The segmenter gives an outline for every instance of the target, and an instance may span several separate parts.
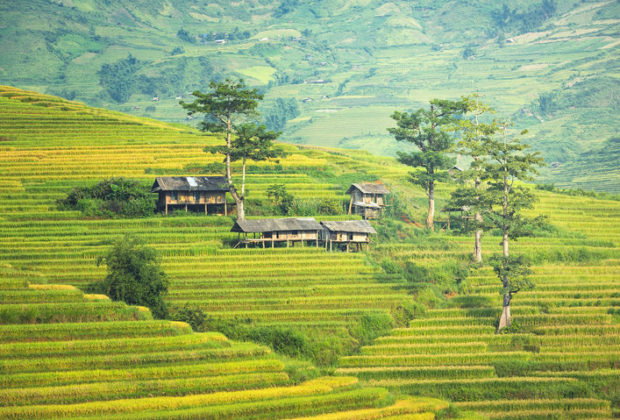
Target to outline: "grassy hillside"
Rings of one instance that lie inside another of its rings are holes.
[[[383,387],[360,387],[357,378],[323,377],[309,362],[278,359],[269,347],[248,342],[235,342],[216,332],[194,333],[186,323],[152,320],[148,309],[110,301],[103,295],[85,295],[75,287],[103,277],[94,260],[119,234],[134,233],[157,247],[164,258],[164,267],[172,279],[169,301],[197,302],[214,317],[228,318],[254,300],[255,313],[243,311],[246,320],[317,324],[329,332],[345,326],[347,317],[358,318],[366,309],[380,311],[394,294],[377,303],[362,299],[331,309],[315,310],[341,301],[336,282],[346,270],[350,285],[369,292],[382,290],[373,270],[365,266],[361,257],[335,254],[331,261],[315,250],[271,251],[271,255],[250,251],[233,252],[223,247],[232,221],[228,218],[185,216],[136,220],[86,220],[75,212],[56,211],[54,201],[74,185],[87,184],[100,177],[117,175],[152,179],[145,172],[148,161],[162,170],[177,168],[202,156],[201,146],[215,139],[156,123],[10,88],[1,88],[0,118],[10,137],[3,138],[0,226],[2,233],[0,265],[0,369],[1,373],[0,418],[216,418],[220,419],[329,418],[430,418],[447,403],[434,399],[396,398]],[[298,155],[283,163],[284,168],[320,164],[321,159]],[[305,177],[290,173],[277,179],[303,191]],[[274,292],[295,309],[283,308],[282,299],[260,302],[261,290]],[[238,270],[229,269],[231,260],[242,261]],[[303,283],[306,305],[297,297]],[[290,270],[277,263],[285,259],[292,263]],[[271,266],[259,275],[256,264]],[[326,269],[307,268],[329,263]]]
[[[0,286],[0,368],[2,379],[0,418],[188,418],[286,418],[327,413],[345,418],[356,414],[360,419],[410,414],[429,415],[447,404],[431,399],[402,399],[393,405],[385,388],[360,387],[356,378],[326,377],[303,381],[290,376],[286,365],[267,348],[256,344],[232,342],[219,333],[193,333],[190,325],[180,322],[151,320],[149,309],[110,302],[105,296],[83,294],[72,286],[33,283],[10,279],[16,273],[10,265],[2,264]]]
[[[382,179],[402,201],[406,222],[388,219],[376,224],[380,232],[370,254],[329,253],[312,248],[230,250],[231,218],[180,214],[139,219],[88,219],[78,212],[57,210],[55,201],[76,186],[89,185],[109,176],[127,176],[149,186],[156,174],[195,174],[200,165],[220,160],[202,153],[203,146],[219,140],[190,130],[96,109],[48,96],[6,87],[0,90],[0,122],[5,129],[1,146],[0,256],[4,290],[3,313],[9,323],[35,322],[119,321],[142,316],[134,309],[104,303],[86,312],[72,302],[84,300],[78,290],[52,292],[24,289],[26,283],[82,286],[106,274],[94,261],[122,234],[133,233],[158,249],[172,282],[167,300],[174,305],[189,303],[203,309],[214,326],[260,338],[267,331],[284,331],[309,342],[307,348],[320,350],[320,355],[301,355],[325,366],[338,366],[337,375],[357,377],[368,388],[339,388],[337,378],[325,379],[325,405],[316,404],[314,411],[304,411],[322,380],[301,384],[292,384],[309,367],[295,368],[297,361],[268,371],[281,379],[261,382],[258,393],[235,390],[230,394],[196,398],[169,416],[192,415],[197,410],[221,410],[234,418],[242,398],[261,398],[261,402],[243,403],[248,417],[274,403],[283,417],[387,405],[394,411],[356,413],[362,418],[397,417],[410,410],[436,411],[442,405],[417,405],[413,401],[391,404],[384,388],[399,394],[441,397],[463,410],[480,412],[492,418],[575,418],[610,417],[618,408],[618,366],[620,354],[617,281],[620,202],[537,191],[539,201],[532,214],[547,214],[550,224],[535,237],[522,239],[512,246],[513,251],[527,254],[534,262],[536,289],[518,294],[514,300],[515,332],[495,336],[493,327],[501,309],[499,284],[487,267],[476,271],[456,286],[452,273],[428,276],[468,259],[473,239],[443,231],[430,235],[410,223],[423,218],[425,194],[406,182],[408,170],[390,158],[373,156],[364,152],[287,146],[291,154],[278,164],[256,164],[249,180],[250,199],[261,199],[270,183],[284,183],[295,196],[341,198],[352,181]],[[47,405],[46,393],[61,392],[75,417],[115,412],[122,417],[130,415],[123,399],[140,396],[140,407],[170,407],[179,401],[163,383],[144,385],[132,376],[115,389],[107,376],[98,387],[79,386],[83,395],[71,390],[85,379],[37,392],[41,407],[27,408],[16,395],[34,385],[18,382],[9,391],[23,414],[35,412],[52,417],[66,409]],[[116,372],[84,357],[69,357],[69,348],[50,344],[39,352],[59,352],[60,359],[41,359],[36,370],[28,367],[32,359],[9,352],[20,362],[6,365],[11,378],[37,372],[36,378],[49,377],[56,360],[66,360],[70,371]],[[112,327],[111,336],[65,337],[55,330],[48,333],[51,341],[104,340],[124,355],[128,345]],[[202,336],[196,333],[168,346],[183,346],[168,363],[186,365],[202,352],[188,349]],[[394,328],[375,340],[363,334],[366,323],[389,318]],[[488,234],[484,241],[485,257],[495,252],[499,238]],[[268,352],[264,346],[228,342],[221,338],[219,344]],[[200,386],[178,373],[188,393]],[[108,356],[121,364],[114,369],[129,369],[126,356]],[[413,276],[399,269],[409,262],[419,268]],[[438,209],[451,186],[440,184]],[[151,348],[137,359],[156,364]],[[263,401],[273,391],[292,398]],[[222,408],[216,399],[231,397],[234,404]],[[402,307],[414,308],[414,317],[403,316]],[[90,347],[86,341],[76,344],[78,353]],[[27,327],[13,327],[21,334],[30,337]],[[103,398],[115,400],[114,405],[94,402]],[[288,392],[309,395],[303,402]],[[144,400],[141,393],[155,392]]]
[[[0,57],[0,82],[80,100],[93,105],[180,123],[186,118],[176,98],[187,100],[194,89],[205,89],[209,80],[231,76],[242,77],[266,93],[263,115],[280,112],[274,102],[279,98],[295,100],[301,114],[283,126],[286,142],[368,150],[376,154],[393,155],[398,147],[386,132],[393,110],[420,107],[433,97],[454,98],[477,91],[504,117],[515,119],[519,128],[529,128],[528,141],[562,171],[544,171],[543,180],[569,186],[615,191],[618,186],[614,160],[592,163],[581,158],[617,134],[618,76],[614,70],[618,59],[618,3],[613,1],[531,0],[504,2],[443,0],[416,2],[375,0],[257,1],[190,3],[177,0],[154,1],[139,5],[123,0],[113,1],[30,0],[17,3],[0,2],[0,33],[3,42]],[[599,183],[602,173],[610,182]]]

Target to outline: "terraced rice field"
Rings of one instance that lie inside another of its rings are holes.
[[[292,323],[341,325],[365,312],[386,311],[395,303],[407,297],[406,291],[394,287],[386,276],[366,264],[362,255],[326,254],[323,249],[227,250],[236,236],[229,232],[232,222],[230,218],[191,216],[160,217],[132,220],[84,220],[76,212],[58,211],[54,203],[74,186],[85,185],[112,176],[124,176],[143,181],[146,186],[152,183],[155,175],[146,172],[168,173],[188,166],[221,161],[221,157],[207,155],[202,150],[204,145],[217,143],[216,138],[165,126],[155,121],[142,124],[133,117],[90,108],[49,97],[34,95],[10,88],[0,90],[0,124],[7,128],[3,133],[0,196],[0,247],[3,251],[2,261],[26,272],[25,277],[35,276],[50,283],[81,286],[104,277],[104,267],[96,267],[95,262],[113,240],[125,234],[135,234],[156,248],[162,257],[163,267],[171,279],[170,303],[181,305],[188,302],[198,305],[214,317],[239,318],[260,323]],[[281,182],[298,197],[343,198],[345,186],[319,182],[303,173],[303,168],[323,168],[328,154],[314,150],[301,152],[289,146],[293,153],[279,163],[286,173],[253,173],[248,175],[249,198],[265,198],[268,185]],[[379,300],[375,297],[379,290],[387,292]],[[355,288],[357,295],[353,300],[349,294]]]
[[[117,237],[132,232],[157,248],[173,284],[169,299],[172,304],[196,303],[211,314],[227,319],[240,316],[260,323],[289,323],[325,326],[340,325],[368,309],[382,312],[406,293],[396,291],[375,304],[368,296],[386,284],[378,284],[380,274],[355,255],[331,255],[321,264],[326,252],[319,248],[229,251],[231,218],[184,215],[135,220],[85,220],[78,213],[56,210],[55,201],[73,188],[112,176],[126,176],[150,184],[155,176],[147,172],[182,171],[185,166],[220,161],[203,153],[201,148],[217,139],[150,121],[141,120],[7,87],[0,89],[0,121],[1,131],[0,188],[0,418],[196,418],[265,419],[307,416],[326,418],[396,418],[404,416],[427,418],[447,404],[434,399],[396,399],[381,387],[359,387],[357,378],[324,377],[301,382],[288,374],[289,368],[265,346],[231,341],[219,333],[193,333],[185,323],[152,320],[149,310],[109,301],[104,295],[84,295],[77,287],[102,278],[105,272],[94,261]],[[300,197],[342,198],[343,187],[318,182],[306,175],[294,173],[291,168],[320,167],[326,162],[313,151],[292,155],[280,163],[285,173],[258,172],[248,175],[252,197],[264,197],[268,184],[284,183]],[[350,303],[343,296],[354,287],[368,294]],[[294,362],[294,371],[306,370],[316,377],[311,364]],[[265,266],[258,276],[256,266]],[[251,297],[265,295],[252,303]]]
[[[454,401],[457,407],[493,418],[610,418],[616,409],[620,347],[618,309],[620,298],[620,203],[539,192],[541,199],[533,214],[544,213],[558,230],[539,237],[522,239],[511,248],[534,259],[536,289],[516,295],[513,312],[520,329],[511,335],[494,335],[494,324],[500,308],[499,285],[488,268],[470,275],[465,293],[452,297],[446,307],[428,310],[426,315],[362,348],[360,354],[341,358],[337,377],[298,383],[292,380],[285,365],[264,346],[233,342],[216,333],[192,334],[187,325],[150,319],[150,313],[74,289],[104,277],[104,269],[94,263],[120,235],[132,233],[158,249],[172,284],[167,299],[173,305],[195,304],[216,318],[258,325],[282,325],[331,331],[367,313],[387,313],[400,302],[411,300],[415,285],[380,270],[366,254],[329,253],[313,247],[282,249],[232,249],[231,218],[184,215],[121,220],[85,219],[79,212],[57,211],[55,201],[73,188],[113,176],[132,177],[149,186],[156,174],[184,174],[184,169],[220,160],[201,151],[217,139],[178,128],[5,87],[0,89],[0,324],[0,417],[52,418],[62,416],[128,418],[280,418],[327,414],[322,418],[430,418],[445,405],[431,399],[393,401],[388,391]],[[281,161],[282,174],[265,164],[257,164],[249,178],[250,198],[264,198],[268,184],[282,183],[298,197],[342,198],[347,185],[331,184],[305,174],[331,166],[378,176],[410,199],[423,200],[423,194],[404,182],[408,170],[384,158],[373,158],[358,152],[333,152],[288,146],[292,155]],[[472,239],[439,233],[420,246],[407,243],[374,244],[375,253],[431,265],[468,257]],[[494,247],[498,239],[485,237],[485,252]]]
[[[352,412],[359,418],[374,418],[413,414],[430,415],[446,404],[434,399],[402,400],[393,405],[384,387],[359,387],[357,377],[325,377],[298,383],[290,379],[283,362],[274,356],[269,348],[251,343],[232,342],[219,333],[193,333],[189,325],[180,322],[152,320],[148,309],[112,302],[103,296],[85,295],[73,286],[29,284],[19,280],[7,280],[4,275],[0,288],[0,419],[69,417],[92,418],[209,418],[228,419],[285,418],[326,413],[348,419]]]
[[[501,301],[499,282],[490,269],[481,269],[469,277],[469,291],[450,300],[447,308],[429,310],[425,316],[411,321],[407,328],[398,328],[361,350],[361,354],[342,358],[337,374],[358,376],[366,385],[381,386],[411,395],[430,395],[451,400],[456,407],[477,412],[493,419],[568,418],[610,418],[619,406],[612,407],[609,400],[617,399],[617,391],[620,387],[620,330],[617,312],[620,305],[620,250],[617,245],[620,238],[620,202],[597,202],[590,199],[541,194],[541,202],[537,208],[549,216],[551,223],[576,234],[565,238],[526,238],[514,244],[513,251],[528,255],[535,260],[534,273],[535,289],[518,293],[513,302],[513,315],[517,331],[512,334],[495,335],[494,325],[500,313]],[[427,263],[447,258],[466,258],[472,240],[452,238],[450,249],[438,251],[417,249],[407,245],[391,246],[395,255]],[[494,238],[486,238],[487,249],[493,246]]]

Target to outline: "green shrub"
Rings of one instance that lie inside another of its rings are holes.
[[[123,178],[110,178],[89,187],[76,187],[64,198],[57,201],[58,208],[62,210],[77,210],[89,217],[121,217],[134,218],[154,215],[156,198],[137,182]]]
[[[292,357],[302,357],[308,353],[308,339],[304,334],[297,330],[289,327],[275,326],[269,326],[267,327],[256,327],[249,330],[247,336],[250,340],[268,345],[277,352]]]
[[[437,308],[442,306],[445,302],[445,296],[442,295],[436,287],[431,286],[427,286],[427,287],[417,292],[416,301],[419,304],[424,306],[428,308]]]
[[[159,318],[166,318],[168,311],[163,296],[167,293],[168,285],[167,277],[160,266],[157,255],[156,250],[145,245],[135,237],[127,236],[117,240],[107,254],[98,258],[97,264],[105,263],[108,268],[108,274],[99,286],[100,290],[114,300],[121,300],[131,305],[140,305],[149,307],[154,317]]]
[[[337,199],[326,198],[312,199],[307,199],[295,198],[290,205],[287,215],[296,216],[334,215],[340,215],[345,214],[344,207],[344,203]]]
[[[181,308],[175,308],[173,311],[171,308],[171,319],[188,323],[192,328],[193,330],[198,332],[205,331],[206,314],[197,306],[185,304],[185,306]]]
[[[380,265],[383,270],[388,274],[393,274],[404,275],[404,268],[399,264],[388,257],[387,257],[382,260],[381,259]]]
[[[390,315],[378,313],[370,313],[362,316],[359,320],[355,322],[349,327],[349,331],[352,337],[353,337],[359,341],[360,345],[370,345],[374,339],[380,336],[387,334],[389,330],[393,328],[394,324],[394,321]],[[411,309],[408,306],[407,309]]]
[[[458,291],[459,285],[465,281],[469,274],[470,269],[467,264],[456,261],[444,261],[441,265],[430,267],[424,266],[410,261],[405,264],[405,276],[408,281],[414,283],[422,283],[433,284],[445,294]]]
[[[395,306],[391,311],[395,324],[399,326],[408,326],[410,321],[417,318],[425,315],[426,311],[426,307],[421,303],[417,301],[413,301],[409,302],[402,302]]]
[[[439,420],[448,419],[457,419],[462,417],[462,414],[460,410],[456,407],[453,405],[448,406],[448,407],[441,410],[436,413],[435,418],[435,419]]]

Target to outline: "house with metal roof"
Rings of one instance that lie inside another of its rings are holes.
[[[196,177],[186,176],[182,177],[179,176],[175,177],[157,177],[150,192],[159,194],[159,199],[157,204],[158,210],[168,214],[169,210],[176,209],[181,209],[195,211],[204,211],[205,214],[221,214],[228,215],[228,210],[226,200],[226,194],[229,190],[225,177],[208,177],[204,176]]]
[[[306,243],[314,243],[318,248],[319,242],[319,233],[323,227],[313,218],[281,218],[278,219],[237,220],[230,231],[239,233],[238,242],[235,246],[245,245],[246,249],[250,244],[261,245],[264,249],[267,243],[274,247],[276,243],[286,243],[287,247],[296,242],[300,242],[302,246]]]
[[[355,247],[358,251],[362,249],[364,245],[369,246],[371,234],[376,234],[375,230],[367,220],[350,220],[348,221],[325,221],[321,222],[322,229],[321,238],[324,243],[327,250],[333,251],[334,243],[338,249],[344,245],[348,252],[351,247]]]
[[[347,191],[347,193],[351,196],[348,213],[361,215],[365,219],[376,219],[380,216],[385,206],[385,195],[389,194],[389,190],[382,183],[353,183]]]

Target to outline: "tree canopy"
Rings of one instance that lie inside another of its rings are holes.
[[[223,82],[210,81],[210,91],[206,93],[196,91],[192,93],[196,99],[191,104],[180,100],[180,105],[187,110],[189,115],[198,114],[204,114],[205,118],[200,124],[200,130],[216,133],[225,133],[225,146],[218,148],[205,148],[209,152],[222,152],[225,156],[226,174],[229,190],[236,203],[238,220],[245,220],[244,195],[244,184],[240,193],[232,181],[231,162],[240,158],[240,154],[249,153],[249,149],[240,150],[241,143],[233,144],[233,136],[243,134],[241,130],[250,130],[247,125],[244,129],[244,123],[248,123],[250,117],[256,116],[256,109],[258,105],[258,101],[263,99],[263,95],[258,93],[257,89],[249,89],[242,80],[227,79]],[[268,136],[266,130],[262,129],[261,135]]]
[[[429,109],[421,108],[414,112],[394,112],[391,117],[396,121],[397,127],[387,129],[397,140],[411,143],[417,147],[419,151],[409,152],[398,152],[398,160],[402,163],[415,168],[422,168],[423,171],[412,172],[410,176],[411,182],[424,188],[429,200],[428,215],[426,222],[427,228],[434,229],[434,201],[435,183],[439,181],[445,181],[449,175],[445,170],[450,168],[455,161],[445,153],[451,150],[454,140],[449,128],[454,126],[456,119],[467,111],[467,105],[464,100],[456,101],[433,99],[430,103]]]
[[[107,265],[107,274],[99,289],[113,300],[120,300],[132,305],[148,306],[155,318],[165,318],[169,312],[163,299],[168,289],[168,278],[160,266],[157,254],[155,249],[147,246],[137,238],[130,236],[125,236],[115,242],[107,254],[98,258],[97,265],[103,264]]]

